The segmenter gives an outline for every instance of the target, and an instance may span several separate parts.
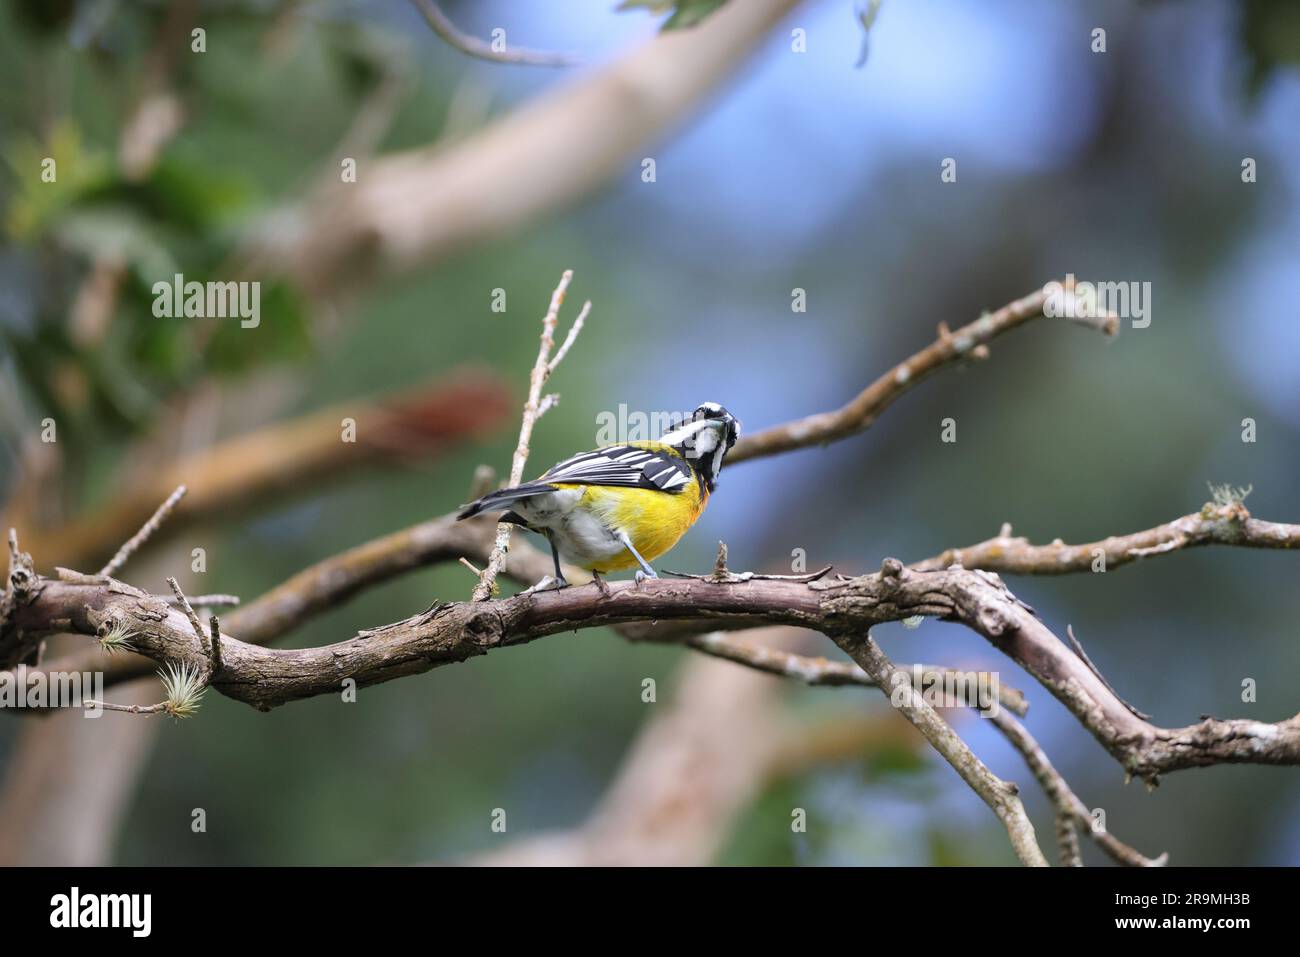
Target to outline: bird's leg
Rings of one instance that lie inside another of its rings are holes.
[[[652,567],[645,561],[633,545],[629,536],[624,532],[620,532],[619,538],[629,552],[633,556],[640,566],[634,577],[638,585],[647,578],[655,580],[659,577]]]
[[[546,531],[546,537],[551,548],[555,571],[555,588],[563,588],[569,585],[563,574],[561,567],[560,559],[554,539],[550,531]]]
[[[610,593],[609,585],[603,579],[598,571],[593,570],[592,575],[593,581],[603,596],[608,597]]]

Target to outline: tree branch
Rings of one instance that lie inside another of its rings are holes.
[[[860,761],[865,754],[888,748],[918,752],[927,746],[923,738],[892,714],[847,708],[811,721],[792,718],[781,705],[782,683],[769,676],[697,655],[684,660],[669,700],[659,700],[626,753],[614,779],[589,817],[576,828],[530,835],[472,858],[469,863],[500,866],[704,866],[712,863],[743,810],[774,780],[791,777],[831,763]],[[783,644],[796,637],[790,629],[770,629],[754,638]]]
[[[115,555],[98,573],[101,577],[112,577],[123,567],[130,558],[162,525],[187,491],[185,485],[180,485],[176,489],[132,538],[125,542]]]
[[[955,568],[928,572],[910,571],[895,559],[886,559],[879,574],[808,582],[760,578],[723,582],[698,579],[611,583],[606,594],[593,584],[481,602],[437,604],[424,613],[332,645],[301,649],[264,649],[223,635],[223,674],[212,686],[223,694],[262,709],[338,690],[345,677],[363,686],[413,674],[564,631],[632,622],[708,621],[714,630],[784,624],[821,631],[839,642],[881,623],[923,615],[958,622],[982,635],[1043,683],[1129,772],[1154,784],[1160,774],[1184,768],[1224,763],[1300,764],[1300,715],[1278,723],[1209,719],[1187,728],[1163,729],[1140,719],[992,573]],[[40,579],[31,599],[14,610],[13,624],[29,643],[58,630],[93,635],[108,620],[135,632],[133,647],[148,658],[206,668],[208,656],[184,615],[158,599],[121,583],[97,584]]]
[[[329,295],[374,272],[424,267],[472,244],[497,236],[517,234],[544,215],[568,207],[622,173],[736,71],[799,0],[752,0],[728,4],[693,29],[662,33],[616,61],[527,104],[455,145],[441,144],[376,158],[356,184],[333,183],[265,224],[241,258],[256,267],[259,278],[280,274],[317,295]]]
[[[155,542],[199,521],[243,507],[298,487],[306,480],[337,474],[344,469],[415,453],[437,454],[448,446],[480,435],[499,422],[509,409],[507,391],[497,377],[468,371],[434,383],[383,398],[353,400],[231,438],[158,470],[146,481],[130,485],[110,507],[56,527],[40,527],[29,515],[7,513],[4,518],[18,529],[28,547],[68,566],[100,562],[147,521],[160,503],[182,484],[189,488],[185,508],[169,522]],[[342,419],[357,421],[356,443],[342,441]]]
[[[251,644],[268,644],[317,613],[342,602],[360,590],[421,566],[461,558],[484,562],[489,555],[479,518],[456,526],[453,516],[420,524],[357,547],[301,572],[228,620],[229,627]],[[886,373],[862,395],[876,395],[873,416],[918,379],[911,369],[942,367],[979,348],[947,349],[963,336],[1004,332],[1041,314],[1042,300],[1034,299],[1038,313],[1011,304],[993,315],[1007,314],[1006,322],[991,324],[983,318],[953,334],[941,329],[940,341]],[[153,669],[146,659],[120,656],[104,666],[94,651],[56,664],[69,671],[96,670],[103,665],[107,684],[150,674]],[[712,630],[709,622],[664,622],[651,633],[642,623],[630,623],[619,630],[629,640],[679,640]],[[523,541],[517,541],[506,562],[519,572],[511,576],[525,583],[536,582],[551,571],[543,555]],[[585,306],[549,367],[553,370],[579,332],[586,313]],[[798,432],[798,422],[767,431]],[[779,451],[750,452],[751,458]],[[56,545],[67,537],[54,535]],[[95,538],[107,538],[102,528]],[[187,512],[195,512],[193,499]],[[931,568],[936,559],[922,564]],[[734,462],[735,448],[727,460]],[[899,391],[890,392],[889,382]],[[745,438],[736,447],[743,450]]]
[[[548,309],[543,319],[537,358],[530,375],[528,396],[523,409],[518,442],[513,457],[508,486],[512,487],[521,484],[528,456],[533,427],[543,411],[542,400],[542,388],[571,346],[586,319],[591,307],[590,301],[586,302],[559,352],[551,359],[560,307],[563,303],[573,275],[572,270],[566,270],[553,292]],[[485,567],[473,592],[473,601],[484,601],[492,596],[496,578],[504,562],[514,526],[506,522],[499,522],[494,544]]]
[[[1151,556],[1168,554],[1178,550],[1214,544],[1251,548],[1282,549],[1300,548],[1300,525],[1276,523],[1254,519],[1241,502],[1226,504],[1207,503],[1200,511],[1150,529],[1081,545],[1068,545],[1059,540],[1045,545],[1031,545],[1025,537],[1010,537],[1010,526],[1005,526],[999,536],[965,548],[955,548],[910,566],[917,570],[931,570],[959,564],[967,568],[979,568],[1004,574],[1051,575],[1092,570],[1103,555],[1107,570]]]
[[[722,632],[711,632],[685,639],[686,646],[708,655],[737,663],[753,669],[794,679],[810,686],[836,687],[850,685],[878,687],[876,681],[859,666],[853,663],[831,661],[823,657],[815,658],[767,646]],[[909,665],[896,666],[906,675],[914,688],[918,683],[931,684],[954,676],[971,677],[973,681],[963,682],[967,686],[987,687],[993,684],[994,676],[987,672],[962,673],[956,669],[935,665]],[[1000,706],[1022,716],[1027,713],[1028,704],[1022,692],[998,682]],[[967,700],[967,705],[978,705],[977,701]]]
[[[844,635],[837,640],[888,697],[892,693],[891,702],[927,739],[931,744],[993,811],[1006,828],[1014,851],[1021,862],[1029,866],[1047,866],[1047,862],[1037,842],[1034,829],[1019,798],[1017,786],[994,775],[937,712],[912,686],[909,676],[893,665],[870,636],[864,632],[861,637]]]
[[[70,631],[94,636],[107,627],[131,632],[133,645],[183,684],[219,677],[213,688],[263,710],[289,701],[337,691],[344,678],[371,685],[566,630],[612,624],[629,638],[676,641],[746,665],[819,683],[874,683],[888,688],[900,673],[871,640],[868,629],[878,623],[928,615],[965,624],[1015,660],[1061,700],[1127,770],[1154,785],[1162,772],[1220,763],[1300,764],[1300,715],[1278,723],[1209,719],[1188,728],[1159,728],[1131,710],[1084,659],[1072,653],[992,574],[959,566],[937,567],[943,557],[1005,562],[1008,544],[1022,555],[1021,566],[1041,571],[1051,549],[1058,566],[1082,563],[1061,543],[1034,548],[1005,529],[999,539],[908,567],[888,558],[878,574],[836,579],[734,575],[725,571],[689,580],[613,584],[607,591],[584,587],[467,603],[436,605],[423,614],[322,648],[273,651],[223,635],[215,618],[206,634],[191,609],[186,616],[158,598],[111,579],[67,573],[57,581],[37,577],[11,538],[11,580],[0,604],[0,661],[21,661],[46,635]],[[953,333],[941,328],[940,340],[885,375],[843,409],[758,433],[732,452],[740,460],[845,437],[863,429],[913,382],[967,357],[984,357],[987,340],[1041,314],[1046,295],[1040,291]],[[1297,527],[1256,522],[1238,501],[1225,501],[1129,540],[1108,539],[1118,563],[1201,543],[1293,548]],[[1003,820],[1019,858],[1028,863],[1045,863],[1013,786],[993,776],[909,683],[900,708]],[[367,556],[340,581],[311,594],[315,574],[246,608],[250,638],[268,637],[410,561],[423,561],[433,551],[416,547]],[[779,656],[701,630],[746,628],[770,623],[823,631],[854,657],[863,672],[796,656]],[[1023,728],[1011,719],[998,725],[1024,756],[1056,807],[1063,860],[1078,860],[1076,827],[1089,815]],[[540,386],[576,334],[586,310],[553,361],[554,316],[568,281],[567,273],[547,315],[513,471],[522,472],[530,429],[541,409]],[[1108,852],[1127,863],[1154,863],[1121,844],[1097,838]]]
[[[837,410],[815,414],[742,437],[728,454],[728,464],[837,441],[865,431],[893,401],[936,372],[964,361],[988,358],[988,342],[1004,333],[1041,317],[1050,297],[1046,286],[952,332],[942,325],[936,341],[880,376],[848,404]],[[1109,336],[1118,330],[1118,320],[1112,316],[1060,321],[1075,321],[1098,328]]]
[[[1023,725],[1011,715],[1025,716],[1029,705],[1021,692],[997,682],[1000,709],[982,709],[978,701],[967,699],[965,703],[988,718],[1021,754],[1056,810],[1058,835],[1062,850],[1062,863],[1080,867],[1076,825],[1080,825],[1118,863],[1129,866],[1164,866],[1168,855],[1152,860],[1120,841],[1104,829],[1099,829],[1088,808],[1076,795]],[[686,641],[689,646],[710,655],[746,665],[754,669],[791,678],[812,686],[867,685],[890,692],[891,685],[881,685],[860,667],[801,655],[715,631]],[[894,666],[889,681],[901,676],[918,692],[956,674],[953,669],[922,665],[919,683],[915,666]],[[978,687],[988,687],[994,679],[990,673],[976,673]],[[963,682],[962,686],[969,690],[972,682]],[[1012,816],[1019,827],[1017,814]]]
[[[492,62],[554,67],[574,66],[579,62],[576,57],[566,54],[530,50],[521,48],[497,50],[490,44],[460,31],[443,12],[433,0],[412,0],[413,4],[435,33],[449,45],[467,55]]]
[[[492,545],[496,524],[488,514],[458,522],[453,514],[404,529],[335,555],[301,571],[226,618],[225,627],[248,644],[270,644],[319,615],[347,601],[360,592],[416,569],[453,561],[466,556],[483,563]],[[116,655],[106,660],[98,650],[93,648],[47,663],[46,672],[103,671],[105,687],[154,674],[155,664],[140,655]],[[551,571],[550,559],[523,539],[512,544],[501,571],[513,580],[528,585]],[[173,603],[174,597],[154,596]],[[195,606],[203,607],[205,603],[196,599]]]
[[[1064,778],[1054,767],[1041,747],[1020,722],[1004,711],[986,712],[987,717],[1022,755],[1056,811],[1059,837],[1062,848],[1062,864],[1079,866],[1076,824],[1080,826],[1115,862],[1128,866],[1147,867],[1164,866],[1169,856],[1163,853],[1156,859],[1149,858],[1120,841],[1103,828],[1099,828],[1086,804],[1075,795]]]

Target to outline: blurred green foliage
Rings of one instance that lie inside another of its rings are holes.
[[[663,24],[664,30],[687,28],[700,22],[723,5],[726,0],[623,0],[618,7],[619,11],[640,8],[645,8],[656,14],[661,14],[671,11],[671,15]]]
[[[1280,66],[1300,64],[1300,5],[1288,0],[1243,0],[1241,11],[1241,42],[1251,64],[1247,81],[1250,91],[1257,95]]]

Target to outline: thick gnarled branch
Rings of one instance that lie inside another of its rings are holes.
[[[757,578],[733,583],[695,579],[612,583],[607,594],[592,584],[483,602],[438,604],[421,614],[329,646],[301,649],[265,649],[223,636],[223,671],[212,687],[225,695],[264,709],[294,700],[336,692],[346,678],[365,686],[417,673],[564,631],[634,622],[708,621],[715,630],[784,624],[818,630],[838,640],[864,634],[874,625],[921,615],[959,622],[979,633],[1032,674],[1133,774],[1154,783],[1160,774],[1182,768],[1221,763],[1300,764],[1300,716],[1278,723],[1210,719],[1186,728],[1164,729],[1140,719],[1110,691],[1106,684],[991,573],[957,568],[918,573],[889,558],[879,574],[809,582]],[[136,632],[135,649],[156,661],[183,661],[206,669],[208,656],[183,613],[148,594],[122,584],[99,585],[41,579],[13,616],[16,627],[31,639],[56,630],[93,634],[108,620]]]

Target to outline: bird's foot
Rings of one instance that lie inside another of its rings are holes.
[[[652,570],[649,571],[638,569],[635,573],[634,577],[636,585],[639,587],[645,580],[650,579],[657,580],[659,576]]]
[[[522,594],[529,594],[551,590],[557,590],[569,587],[569,583],[565,578],[546,575],[542,579],[532,586],[522,592]]]

